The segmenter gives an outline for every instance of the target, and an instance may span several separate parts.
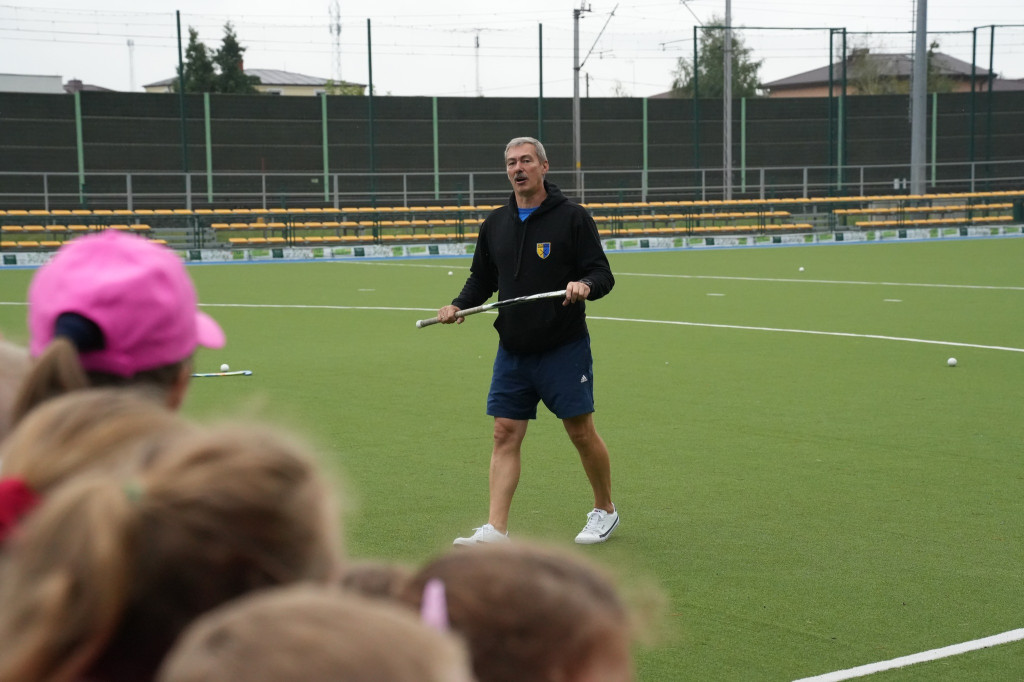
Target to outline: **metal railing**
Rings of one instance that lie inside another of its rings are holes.
[[[182,173],[134,172],[38,173],[0,172],[0,208],[8,209],[221,207],[292,208],[315,206],[472,205],[505,203],[509,195],[509,183],[501,170],[472,172],[346,173],[296,173],[206,172]],[[908,193],[909,164],[899,165],[810,166],[797,167],[773,166],[744,168],[733,172],[733,198],[744,199],[891,194]],[[691,169],[681,168],[661,170],[620,169],[583,171],[582,187],[573,187],[574,175],[571,171],[552,171],[548,177],[568,194],[583,202],[603,202],[722,199],[724,178],[721,168]],[[928,193],[991,191],[1024,187],[1024,160],[931,164]]]

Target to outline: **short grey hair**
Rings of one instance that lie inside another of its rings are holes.
[[[506,145],[505,152],[505,159],[507,159],[509,150],[515,147],[526,144],[530,144],[534,146],[539,160],[543,163],[548,161],[545,149],[542,143],[538,140],[532,137],[515,137]]]

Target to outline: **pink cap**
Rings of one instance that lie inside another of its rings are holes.
[[[180,362],[190,356],[198,346],[221,348],[225,342],[224,332],[213,319],[198,309],[195,289],[180,257],[168,248],[136,236],[109,230],[75,239],[62,246],[51,260],[37,271],[28,291],[28,324],[31,338],[30,353],[37,358],[53,339],[58,316],[64,313],[76,313],[95,323],[104,335],[104,349],[80,353],[83,369],[128,377],[140,372]]]

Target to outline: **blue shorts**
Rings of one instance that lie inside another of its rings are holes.
[[[593,385],[593,365],[589,334],[579,339],[542,353],[511,353],[499,345],[493,368],[492,380],[487,401],[487,415],[519,420],[536,419],[537,406],[540,401],[561,420],[594,412]]]

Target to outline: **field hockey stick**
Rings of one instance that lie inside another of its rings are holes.
[[[216,377],[239,376],[252,376],[252,370],[240,370],[238,371],[217,372],[203,373],[194,373],[190,376],[199,378],[208,377]]]
[[[455,317],[461,318],[493,309],[512,306],[543,299],[564,297],[566,293],[565,289],[503,300],[463,310],[456,311]],[[439,319],[436,317],[416,321],[416,327],[421,328],[439,323]]]

